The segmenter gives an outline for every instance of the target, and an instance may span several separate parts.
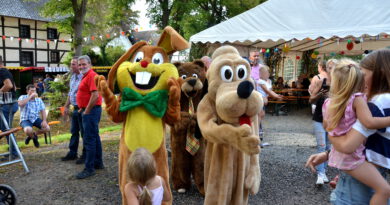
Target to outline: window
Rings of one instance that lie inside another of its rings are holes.
[[[50,39],[57,39],[57,29],[52,28],[48,28],[47,31],[47,38]]]
[[[59,58],[59,52],[57,51],[51,51],[51,56],[50,54],[51,58],[51,62],[54,63],[59,63],[60,59]]]
[[[20,29],[19,34],[20,32],[20,38],[30,38],[30,26],[28,25],[20,25]]]
[[[20,55],[20,65],[23,66],[33,66],[33,52],[30,52],[22,51]]]
[[[285,61],[284,66],[284,75],[283,77],[285,81],[286,82],[292,79],[293,79],[294,75],[294,65],[293,61],[289,58]]]

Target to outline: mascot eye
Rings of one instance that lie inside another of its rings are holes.
[[[182,75],[181,77],[183,80],[187,78],[187,76],[186,75]]]
[[[134,62],[140,62],[144,57],[144,53],[142,52],[138,52],[135,57],[134,60]]]
[[[193,74],[192,77],[198,78],[198,75],[197,74]]]
[[[247,75],[247,70],[245,65],[238,65],[236,69],[237,69],[237,78],[240,80],[246,79]]]
[[[164,60],[162,54],[160,53],[155,53],[152,58],[152,63],[159,65],[157,64],[162,64]]]
[[[233,76],[233,71],[231,67],[227,65],[226,65],[222,67],[220,72],[221,78],[223,81],[228,82],[232,82]]]

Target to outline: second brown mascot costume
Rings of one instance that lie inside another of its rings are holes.
[[[207,141],[204,170],[205,179],[204,183],[205,189],[205,205],[242,205],[248,203],[248,195],[257,193],[260,183],[259,152],[260,152],[258,130],[258,122],[257,115],[261,109],[263,104],[260,94],[254,90],[254,83],[250,76],[251,71],[248,62],[242,58],[234,47],[230,46],[224,46],[219,48],[213,53],[212,62],[207,72],[208,88],[208,92],[201,101],[198,106],[197,119],[203,136]]]
[[[178,81],[178,72],[175,66],[169,62],[169,55],[176,51],[183,50],[189,47],[188,43],[172,27],[166,27],[161,36],[157,46],[147,45],[147,43],[142,41],[135,44],[114,64],[109,73],[107,82],[103,76],[99,76],[95,78],[95,82],[106,104],[106,111],[113,121],[118,123],[123,122],[123,131],[120,139],[119,158],[119,179],[120,189],[122,193],[122,204],[126,204],[126,199],[124,193],[124,187],[128,181],[126,167],[127,161],[133,151],[140,147],[144,147],[152,153],[155,159],[157,167],[157,174],[163,177],[165,181],[169,184],[169,174],[167,154],[165,143],[165,128],[164,123],[171,124],[180,119],[180,84]],[[120,94],[117,99],[113,93],[116,84],[119,88]]]

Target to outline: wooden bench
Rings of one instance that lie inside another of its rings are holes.
[[[0,139],[4,136],[6,136],[12,133],[18,132],[19,131],[23,129],[23,128],[19,126],[20,127],[12,128],[9,130],[5,132],[0,131]],[[45,142],[46,144],[51,144],[51,133],[49,130],[48,132],[44,133]],[[52,122],[48,122],[48,124],[49,126],[59,124],[62,122],[60,121],[50,121]],[[48,143],[48,139],[47,139],[49,136],[49,143]]]
[[[280,105],[284,105],[288,102],[284,101],[279,101],[272,100],[268,101],[268,104],[274,104],[274,113],[273,111],[272,115],[277,114],[275,115],[279,116],[279,112],[281,107],[283,107]]]

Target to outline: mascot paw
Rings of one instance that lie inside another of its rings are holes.
[[[95,84],[99,92],[105,100],[106,100],[113,95],[112,91],[109,88],[106,80],[104,76],[102,75],[98,75],[100,76],[95,76]]]
[[[186,191],[186,189],[182,188],[180,189],[178,189],[178,193],[185,193]]]
[[[250,194],[256,194],[258,192],[259,188],[258,183],[259,185],[258,180],[258,175],[257,177],[255,173],[251,173],[246,177],[245,182],[245,188],[249,190]]]
[[[260,148],[259,143],[260,145],[260,140],[258,136],[251,134],[251,130],[250,126],[249,126],[245,124],[245,125],[240,126],[239,129],[238,128],[240,138],[237,140],[239,140],[238,147],[241,151],[245,152],[245,153],[250,155],[257,154],[260,152]]]
[[[169,101],[173,103],[176,103],[180,101],[181,88],[180,81],[182,79],[177,79],[171,78],[168,80],[169,94]]]

